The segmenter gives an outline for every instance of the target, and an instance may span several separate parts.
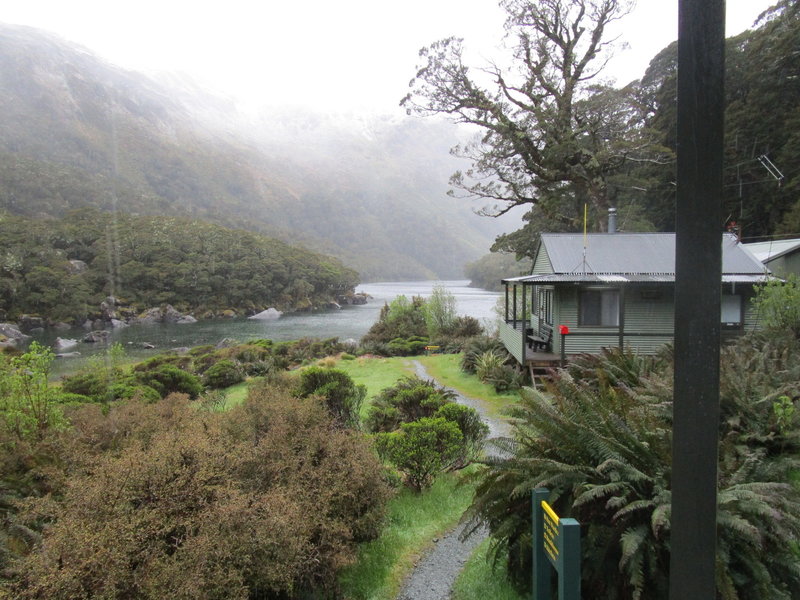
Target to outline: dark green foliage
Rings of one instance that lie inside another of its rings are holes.
[[[90,398],[95,402],[101,402],[108,399],[108,387],[109,383],[107,375],[100,371],[91,370],[93,371],[86,370],[73,375],[64,377],[62,381],[62,389],[67,393],[83,395]]]
[[[86,210],[72,213],[60,220],[46,220],[9,216],[0,217],[0,254],[6,257],[5,267],[0,272],[0,308],[12,318],[23,313],[39,314],[53,320],[79,321],[98,314],[100,302],[110,293],[109,278],[112,274],[116,283],[115,293],[132,313],[168,303],[184,311],[215,311],[231,308],[256,311],[272,306],[288,308],[318,304],[352,290],[358,281],[358,275],[334,259],[304,250],[249,232],[228,229],[202,222],[163,217],[138,217],[122,214],[112,215]],[[87,264],[84,272],[76,271],[69,262],[73,258]],[[114,274],[107,273],[109,265],[120,265]],[[3,292],[6,288],[17,290],[12,294]]]
[[[389,343],[393,340],[401,340],[413,337],[423,338],[428,336],[428,330],[425,313],[425,300],[420,297],[414,297],[409,301],[405,296],[401,295],[382,308],[378,319],[362,339],[362,345],[368,346],[374,343]]]
[[[57,403],[64,405],[68,404],[77,405],[88,403],[95,401],[91,397],[80,394],[73,393],[67,392],[60,392],[57,397]]]
[[[460,365],[463,372],[476,373],[479,357],[487,352],[491,352],[501,356],[509,356],[502,342],[497,337],[482,336],[478,336],[469,340],[464,350]]]
[[[758,318],[766,329],[780,333],[786,331],[800,339],[800,277],[795,274],[789,274],[784,281],[774,280],[756,288],[756,295],[752,302],[757,311]]]
[[[108,395],[111,399],[118,400],[124,400],[135,399],[147,402],[156,402],[162,398],[161,394],[151,386],[145,385],[137,385],[130,383],[116,383],[108,387]]]
[[[399,428],[401,424],[432,416],[445,404],[452,401],[454,394],[450,390],[437,386],[433,380],[426,381],[416,376],[409,376],[398,381],[395,385],[383,390],[374,400],[365,423],[367,430],[373,432],[390,432]]]
[[[460,452],[455,466],[460,467],[465,466],[479,457],[482,452],[485,440],[489,432],[489,428],[481,419],[480,415],[474,408],[453,402],[449,402],[437,410],[433,417],[447,419],[457,424],[462,435],[462,443]]]
[[[346,372],[336,369],[311,367],[303,370],[300,374],[298,385],[295,393],[300,397],[304,398],[313,395],[321,396],[333,418],[340,424],[351,427],[358,427],[361,406],[366,396],[366,387],[362,385],[356,385]]]
[[[207,388],[218,389],[229,387],[238,383],[244,380],[244,375],[240,366],[230,360],[224,359],[215,363],[204,372],[203,377],[203,383]]]
[[[381,457],[390,462],[406,474],[407,481],[411,487],[418,491],[430,485],[435,475],[459,460],[463,446],[463,437],[457,423],[443,418],[431,418],[425,417],[415,421],[401,424],[399,431],[378,434],[375,439],[376,446]]]
[[[173,393],[185,393],[191,398],[196,398],[203,390],[202,383],[197,376],[171,364],[160,364],[159,366],[143,371],[135,372],[135,381],[139,384],[153,388],[163,397]]]
[[[507,455],[488,459],[472,509],[473,523],[488,523],[497,553],[508,551],[509,569],[521,587],[530,585],[530,489],[547,486],[551,491],[550,499],[559,514],[576,518],[583,526],[583,592],[586,597],[616,599],[666,598],[669,560],[672,371],[668,360],[642,359],[628,352],[612,351],[597,357],[583,357],[555,376],[546,393],[524,389],[519,405],[513,408],[515,437],[497,444]],[[748,336],[723,352],[722,364],[717,559],[718,598],[726,600],[791,599],[800,595],[800,570],[795,549],[800,535],[800,490],[788,480],[800,465],[800,422],[790,407],[800,398],[800,352],[792,336]]]

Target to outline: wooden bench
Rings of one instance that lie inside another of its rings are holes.
[[[540,326],[539,335],[528,335],[528,339],[534,352],[536,352],[541,347],[541,351],[546,351],[552,346],[553,330],[551,326],[544,324]]]

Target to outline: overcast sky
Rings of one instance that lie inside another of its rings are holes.
[[[436,40],[453,35],[464,38],[474,62],[497,54],[496,47],[502,37],[503,16],[495,0],[256,0],[136,0],[3,0],[0,21],[43,28],[84,46],[117,65],[145,72],[162,70],[184,72],[210,88],[245,100],[252,108],[263,104],[298,105],[331,110],[366,109],[393,114],[415,71],[418,49]],[[618,23],[618,32],[630,49],[619,51],[606,72],[621,84],[641,76],[652,56],[677,37],[677,0],[639,0],[634,12]],[[727,36],[748,29],[759,14],[777,0],[727,0]]]

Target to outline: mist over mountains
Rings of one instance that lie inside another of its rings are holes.
[[[353,114],[314,114],[289,108],[245,115],[231,99],[210,95],[191,82],[176,76],[151,77],[112,66],[84,48],[32,28],[0,24],[0,171],[0,211],[47,219],[84,206],[142,214],[178,215],[253,230],[339,257],[367,280],[460,277],[464,264],[484,254],[497,234],[518,226],[474,215],[468,202],[446,197],[447,177],[461,165],[447,152],[461,134],[453,125],[438,121]]]

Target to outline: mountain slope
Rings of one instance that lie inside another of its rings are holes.
[[[463,265],[483,254],[500,230],[497,222],[475,216],[463,202],[445,196],[447,176],[459,166],[446,152],[456,140],[456,129],[443,123],[282,111],[262,114],[255,121],[239,114],[231,101],[210,96],[176,79],[165,83],[111,66],[86,50],[29,27],[0,26],[0,108],[5,116],[0,123],[0,209],[27,216],[60,215],[71,209],[88,206],[146,214],[182,215],[252,229],[338,256],[368,279],[399,279],[461,276]]]

